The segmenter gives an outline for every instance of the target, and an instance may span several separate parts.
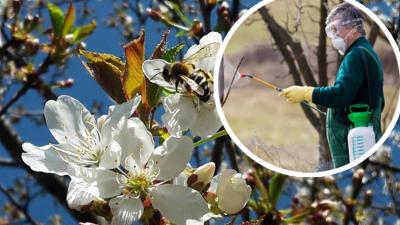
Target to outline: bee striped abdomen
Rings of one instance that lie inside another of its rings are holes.
[[[197,94],[197,95],[201,101],[207,102],[210,99],[211,93],[210,89],[209,84],[206,77],[203,73],[198,73],[193,75],[193,80],[204,90],[204,94],[202,95]]]

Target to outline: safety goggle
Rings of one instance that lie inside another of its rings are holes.
[[[325,30],[326,33],[329,38],[332,38],[338,35],[345,27],[349,27],[350,23],[351,25],[355,25],[357,22],[361,22],[363,20],[361,19],[353,19],[355,20],[344,21],[342,22],[339,20],[332,21],[332,22],[326,25]]]

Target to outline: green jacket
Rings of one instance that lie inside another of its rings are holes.
[[[347,144],[347,137],[349,122],[347,117],[348,113],[348,107],[353,104],[360,103],[368,104],[374,112],[373,124],[377,140],[381,137],[380,119],[380,115],[384,106],[383,83],[383,66],[377,54],[371,45],[365,37],[359,37],[346,51],[344,57],[336,76],[335,84],[332,86],[314,88],[312,96],[312,100],[314,103],[328,108],[327,119],[327,137],[333,161],[335,168],[349,163]],[[370,87],[370,94],[368,88],[368,83]],[[369,82],[366,80],[369,76]]]

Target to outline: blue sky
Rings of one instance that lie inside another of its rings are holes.
[[[94,15],[98,25],[96,30],[86,42],[87,50],[114,54],[123,58],[123,51],[122,46],[124,43],[119,32],[115,29],[106,27],[104,19],[112,13],[112,1],[90,1],[89,8],[94,9]],[[56,90],[57,95],[66,94],[78,99],[85,105],[90,108],[93,101],[103,102],[106,109],[112,102],[103,91],[88,74],[80,62],[78,58],[74,57],[70,61],[64,78],[72,78],[76,81],[72,88],[61,90]],[[33,202],[30,209],[36,220],[47,224],[50,216],[56,213],[61,215],[65,224],[77,224],[65,211],[48,196],[44,196]],[[28,141],[36,145],[43,145],[54,141],[46,126],[39,127],[25,119],[15,127],[24,141]],[[150,54],[155,45],[159,42],[164,26],[153,22],[152,20],[148,20],[145,26],[146,36],[146,48],[147,54]],[[19,102],[34,111],[43,111],[43,102],[35,91],[29,91]],[[0,178],[0,182],[8,186],[12,186],[16,178],[22,178],[25,174],[24,170],[4,168],[1,166],[0,171],[2,175]],[[0,145],[0,157],[7,157],[5,150]],[[174,33],[171,32],[169,46],[176,44],[173,37]],[[259,1],[251,0],[244,3],[249,7]],[[4,196],[0,194],[0,203],[6,202]],[[394,158],[399,158],[400,156],[398,151],[394,151]],[[12,90],[18,90],[18,85]],[[66,9],[66,5],[62,7]]]

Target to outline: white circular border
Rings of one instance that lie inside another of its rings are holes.
[[[396,110],[394,115],[387,129],[378,142],[366,153],[361,157],[354,161],[338,168],[319,172],[301,172],[284,169],[273,165],[260,158],[251,151],[237,138],[227,121],[222,109],[218,94],[215,94],[214,97],[218,114],[228,134],[239,148],[248,156],[262,166],[273,171],[291,176],[304,177],[316,177],[327,176],[339,173],[352,168],[360,163],[372,155],[384,142],[388,138],[396,123],[400,113],[399,97],[398,100]],[[219,83],[218,81],[219,69],[224,52],[227,45],[235,32],[246,19],[260,8],[276,0],[263,0],[252,7],[237,21],[229,31],[223,41],[222,45],[217,54],[215,67],[214,68],[214,76],[216,76],[214,87],[214,93],[219,93]],[[347,2],[357,7],[370,17],[380,28],[384,33],[387,39],[388,39],[397,59],[397,65],[399,69],[399,75],[400,73],[400,55],[399,48],[389,31],[380,19],[373,12],[363,5],[353,0],[344,0]]]

